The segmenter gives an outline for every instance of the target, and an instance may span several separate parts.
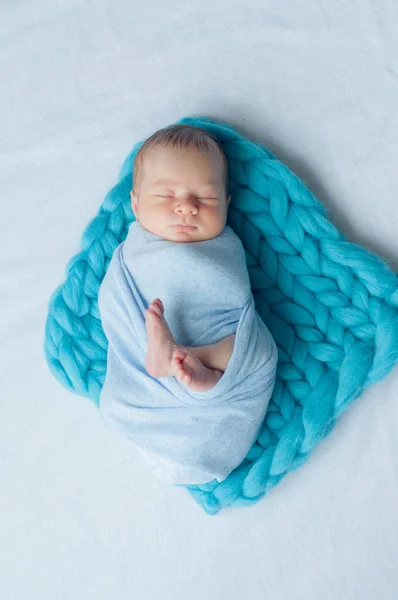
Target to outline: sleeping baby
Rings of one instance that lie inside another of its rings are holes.
[[[99,292],[99,307],[103,328],[108,341],[107,372],[100,398],[100,413],[111,428],[127,436],[148,460],[157,476],[177,485],[200,484],[215,480],[222,481],[242,463],[260,431],[274,386],[277,361],[276,345],[269,331],[255,309],[243,246],[240,239],[226,223],[229,204],[227,162],[222,148],[209,132],[187,125],[173,125],[155,133],[141,146],[135,157],[131,198],[135,220],[130,226],[126,239],[114,252]]]

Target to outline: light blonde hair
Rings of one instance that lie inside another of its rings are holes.
[[[149,150],[157,146],[169,146],[183,148],[187,148],[191,147],[206,152],[215,151],[222,161],[224,189],[227,197],[228,191],[228,163],[224,152],[221,146],[215,137],[210,133],[199,128],[184,124],[175,124],[159,130],[150,136],[142,145],[134,158],[133,181],[133,189],[142,180],[143,163],[145,156]]]

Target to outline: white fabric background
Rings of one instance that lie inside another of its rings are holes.
[[[398,5],[392,0],[253,0],[186,0],[111,0],[45,0],[10,2],[0,3],[0,192],[1,196],[0,363],[0,586],[2,600],[82,600],[137,599],[278,600],[396,600],[398,593],[397,553],[398,549],[398,374],[396,369],[356,401],[303,468],[288,476],[257,505],[208,516],[184,490],[166,487],[153,477],[129,442],[106,429],[90,401],[67,392],[50,374],[41,351],[49,296],[63,278],[66,261],[79,250],[81,232],[118,176],[119,167],[134,143],[184,116],[204,115],[228,122],[249,137],[264,144],[301,177],[328,209],[333,222],[352,240],[383,256],[394,270],[398,269],[397,209],[398,159]]]

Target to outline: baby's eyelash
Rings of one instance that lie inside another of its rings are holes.
[[[219,198],[215,197],[200,197],[197,199],[206,200],[216,200]],[[160,197],[167,198],[172,198],[175,196],[169,195],[163,195],[159,194],[158,196]]]

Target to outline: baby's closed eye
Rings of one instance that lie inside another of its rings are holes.
[[[201,196],[203,197],[198,197],[198,200],[209,201],[218,201],[218,197],[213,197]],[[170,199],[174,198],[174,195],[168,194],[157,194],[156,197],[164,198],[168,198]]]

